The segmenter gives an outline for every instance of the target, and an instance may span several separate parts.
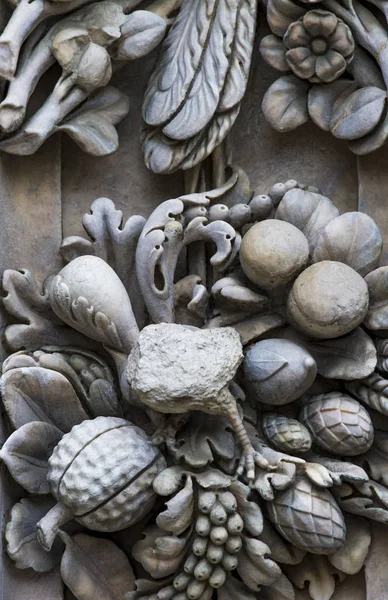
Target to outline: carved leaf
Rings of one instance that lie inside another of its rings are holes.
[[[269,35],[264,37],[261,41],[260,46],[260,52],[264,60],[272,67],[280,71],[287,72],[290,70],[289,66],[285,58],[286,49],[281,39],[274,35]]]
[[[349,575],[354,575],[360,571],[368,554],[369,547],[372,539],[371,534],[371,528],[369,522],[364,518],[351,515],[345,515],[346,533],[345,543],[342,547],[334,553],[328,556],[329,562],[339,570]]]
[[[231,482],[230,478],[222,472],[212,468],[208,467],[201,472],[193,472],[181,466],[176,465],[176,466],[169,467],[160,472],[153,481],[153,486],[156,493],[162,496],[168,496],[177,492],[183,485],[184,478],[188,476],[195,478],[200,485],[205,489],[212,488],[212,489],[225,488],[229,487]]]
[[[32,422],[41,421],[55,426],[63,432],[68,432],[75,425],[89,418],[82,406],[72,386],[64,376],[54,371],[38,367],[23,367],[10,370],[3,375],[1,383],[4,406],[12,424],[15,429]]]
[[[340,485],[345,482],[363,482],[368,480],[368,474],[360,467],[350,462],[346,462],[331,458],[315,455],[313,455],[312,459],[316,463],[323,465],[329,473],[334,485]],[[352,459],[356,460],[356,457],[352,457]]]
[[[62,432],[52,425],[42,422],[32,422],[21,427],[16,431],[10,435],[2,447],[0,453],[0,459],[4,462],[11,474],[14,480],[25,489],[32,494],[47,494],[51,493],[50,485],[47,480],[48,468],[48,461],[54,448],[58,443],[62,437]]]
[[[267,21],[273,33],[283,38],[283,36],[291,23],[298,20],[306,11],[307,7],[305,8],[296,4],[290,0],[269,0],[267,6]]]
[[[144,538],[135,543],[132,550],[133,556],[153,578],[157,579],[166,577],[176,572],[184,556],[189,536],[184,537],[172,536],[166,536],[162,530],[155,526],[150,526],[144,532]]]
[[[258,503],[252,500],[247,500],[251,492],[250,488],[239,481],[236,480],[231,484],[230,489],[235,496],[237,501],[238,511],[244,522],[244,529],[253,537],[259,536],[263,530],[263,517],[261,509]]]
[[[21,323],[7,325],[5,331],[5,339],[12,352],[21,349],[36,349],[45,344],[56,343],[60,338],[62,343],[70,345],[85,345],[85,338],[64,325],[54,314],[49,303],[48,282],[44,285],[43,293],[39,288],[31,272],[25,270],[5,270],[3,274],[3,287],[6,294],[3,301],[6,311]]]
[[[257,595],[251,594],[249,590],[245,584],[234,577],[228,573],[225,583],[221,588],[217,590],[217,600],[255,600]]]
[[[143,117],[147,124],[153,126],[164,126],[163,133],[174,140],[183,140],[194,136],[207,126],[218,106],[226,80],[230,83],[225,98],[224,110],[233,107],[241,96],[241,89],[233,85],[234,79],[241,80],[241,75],[248,70],[249,66],[254,27],[254,14],[247,16],[244,11],[242,16],[243,22],[239,23],[239,0],[223,0],[218,3],[211,0],[198,4],[193,0],[185,0],[179,13],[164,43],[145,95]],[[246,18],[253,20],[253,24],[245,25]],[[242,34],[247,38],[238,43]],[[226,79],[230,67],[229,80]],[[254,2],[250,9],[254,11]]]
[[[237,570],[241,578],[251,591],[258,592],[261,585],[270,585],[276,581],[281,575],[281,571],[279,567],[273,560],[269,558],[270,550],[266,544],[256,539],[244,537],[242,550],[240,552]]]
[[[282,77],[275,81],[269,88],[265,94],[262,104],[262,108],[265,118],[274,129],[280,132],[286,132],[294,129],[307,122],[309,118],[307,107],[307,102],[309,85],[303,81],[291,75]]]
[[[386,116],[374,130],[365,136],[356,140],[350,141],[349,146],[350,149],[354,154],[362,156],[373,152],[383,146],[386,141],[388,137],[388,116]]]
[[[177,142],[173,142],[159,129],[144,127],[142,131],[142,145],[146,166],[154,172],[159,174],[166,173],[171,173],[180,168],[184,170],[190,169],[202,161],[213,152],[214,149],[223,141],[233,125],[239,113],[240,105],[236,105],[232,110],[220,114],[216,114],[208,126],[200,133],[187,140]]]
[[[369,133],[378,123],[383,113],[386,102],[386,95],[384,91],[376,87],[370,86],[355,91],[342,102],[336,109],[333,115],[330,125],[330,131],[336,138],[351,140],[359,138]]]
[[[148,10],[137,10],[130,14],[125,22],[121,27],[121,37],[115,48],[114,58],[121,60],[134,60],[146,55],[156,47],[164,37],[166,29],[166,20],[160,16]]]
[[[7,553],[19,569],[31,568],[35,571],[40,572],[44,572],[49,571],[59,563],[64,550],[64,546],[60,539],[56,539],[50,551],[46,552],[38,541],[36,535],[36,525],[55,504],[55,500],[50,496],[45,497],[32,498],[24,498],[12,508],[10,521],[6,525],[5,536],[7,543]]]
[[[166,531],[175,535],[179,535],[185,531],[190,525],[192,520],[194,504],[193,495],[193,488],[192,479],[188,477],[184,488],[178,492],[175,496],[166,503],[167,508],[164,512],[160,513],[156,519],[156,523],[158,527]]]
[[[308,553],[300,564],[291,568],[286,568],[286,571],[291,580],[297,588],[304,589],[307,582],[309,595],[312,600],[330,600],[335,592],[336,580],[342,581],[345,576],[337,568],[330,564],[327,557]]]
[[[388,415],[388,381],[376,373],[375,373],[364,379],[352,381],[347,383],[346,386],[352,395],[363,402],[367,405],[381,413]]]
[[[60,536],[65,543],[66,549],[61,562],[61,575],[64,582],[70,589],[78,600],[94,600],[100,597],[109,600],[122,600],[124,594],[135,589],[135,580],[132,568],[125,553],[113,541],[102,538],[96,538],[86,534],[80,533],[71,537],[64,532],[60,532]]]
[[[368,215],[358,212],[348,212],[334,219],[324,228],[319,237],[312,258],[312,262],[318,262],[326,260],[337,261],[347,264],[355,270],[363,277],[377,267],[381,255],[383,240],[380,232],[375,222]]]
[[[126,95],[113,87],[109,86],[99,90],[83,104],[81,108],[72,113],[56,130],[68,133],[76,143],[80,146],[82,150],[94,156],[106,156],[116,151],[118,147],[118,135],[114,126],[118,124],[129,111],[129,102]]]
[[[369,293],[369,309],[364,322],[366,327],[373,331],[378,331],[382,329],[388,329],[388,267],[384,266],[374,270],[365,277],[365,281],[367,282]]]
[[[366,453],[353,458],[355,461],[366,470],[370,477],[375,481],[381,483],[386,486],[388,485],[388,433],[384,431],[375,430],[374,441],[372,446]]]
[[[289,579],[282,572],[280,576],[273,584],[263,587],[260,592],[260,600],[295,600],[295,591],[293,586]]]
[[[346,485],[342,486],[338,489],[334,488],[336,498],[340,507],[346,512],[362,516],[381,523],[388,524],[388,489],[372,480],[364,483],[356,484],[352,486]]]
[[[76,258],[80,256],[89,255],[94,255],[95,253],[93,244],[88,240],[80,236],[69,236],[63,240],[61,245],[60,250],[61,255],[65,262],[70,262]]]
[[[337,104],[342,102],[353,92],[357,90],[357,83],[348,80],[340,79],[326,85],[313,85],[309,91],[308,100],[308,108],[309,114],[314,123],[322,129],[326,131],[330,131],[330,124]]]
[[[178,447],[177,456],[178,460],[183,459],[190,467],[197,468],[203,467],[215,461],[219,458],[226,460],[232,459],[234,455],[234,448],[235,444],[229,421],[225,418],[218,416],[207,415],[201,412],[192,413],[188,422],[177,434],[177,441]]]
[[[361,328],[357,328],[348,334],[339,338],[329,340],[313,341],[303,339],[298,333],[291,329],[285,330],[284,335],[288,338],[298,343],[309,351],[317,363],[318,373],[324,377],[331,379],[338,379],[350,381],[359,379],[363,377],[367,377],[373,373],[377,363],[377,359],[376,348],[371,338]]]
[[[271,550],[271,556],[275,562],[278,562],[286,564],[293,565],[300,563],[306,553],[305,551],[294,546],[279,534],[273,527],[269,521],[265,518],[262,532],[259,538],[265,543],[266,543]]]

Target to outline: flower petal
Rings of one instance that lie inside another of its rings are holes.
[[[329,40],[331,49],[340,53],[345,57],[350,56],[354,51],[355,47],[355,43],[350,29],[344,22],[339,22],[336,28],[333,33],[329,36]]]
[[[334,81],[336,79],[345,71],[347,64],[343,56],[337,52],[329,50],[327,54],[323,56],[318,57],[316,61],[316,73],[319,79],[324,82],[327,83]]]
[[[306,30],[302,22],[300,20],[290,24],[285,34],[283,39],[284,45],[288,48],[295,48],[303,46],[307,46],[311,41],[311,37]]]
[[[337,25],[338,21],[337,17],[332,13],[327,11],[321,10],[313,10],[306,13],[303,18],[303,23],[307,31],[312,37],[321,36],[327,37],[333,33]]]
[[[315,69],[315,58],[311,52],[308,48],[298,47],[300,48],[294,48],[286,52],[286,59],[290,67],[295,74],[299,77],[303,79],[307,79],[313,76]]]

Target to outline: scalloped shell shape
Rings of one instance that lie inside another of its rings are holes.
[[[115,531],[129,526],[137,521],[151,509],[156,497],[152,487],[153,478],[165,467],[165,462],[158,449],[152,445],[147,436],[142,430],[123,419],[111,417],[98,417],[75,426],[57,445],[49,461],[49,480],[53,495],[71,510],[75,517],[89,528],[101,531]]]
[[[346,527],[342,513],[332,495],[326,489],[317,487],[308,479],[304,477],[299,477],[291,488],[277,494],[274,500],[268,504],[268,513],[271,521],[283,537],[295,546],[309,552],[316,554],[332,554],[344,544],[346,533]]]
[[[371,418],[363,406],[356,400],[342,393],[334,392],[313,397],[302,407],[300,418],[312,435],[314,443],[327,451],[340,456],[354,456],[366,452],[373,443],[374,432]]]

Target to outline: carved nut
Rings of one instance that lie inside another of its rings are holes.
[[[49,480],[53,494],[61,504],[67,508],[71,515],[88,528],[98,531],[116,531],[126,528],[141,519],[153,506],[156,496],[152,487],[153,479],[165,466],[165,461],[156,447],[151,444],[147,436],[143,431],[126,420],[112,417],[99,417],[93,420],[88,420],[74,427],[57,445],[49,461]]]
[[[264,434],[272,445],[283,452],[290,453],[305,453],[311,448],[312,442],[311,436],[307,428],[295,419],[291,419],[279,414],[273,413],[266,413],[263,417],[262,425]]]
[[[243,270],[249,279],[256,284],[264,288],[273,288],[287,283],[296,277],[307,264],[309,253],[308,241],[302,232],[292,225],[283,221],[269,219],[256,224],[250,228],[243,239],[240,251],[240,259]]]
[[[284,405],[298,398],[312,385],[317,373],[317,367],[314,359],[305,349],[291,341],[282,339],[269,339],[260,341],[248,349],[243,364],[246,383],[255,399],[266,404]]]
[[[312,435],[314,443],[331,453],[342,456],[352,456],[364,453],[369,449],[373,442],[374,432],[371,419],[368,413],[358,401],[344,394],[337,392],[333,392],[312,397],[303,407],[300,416],[301,420],[306,426]]]
[[[294,283],[287,301],[287,314],[294,325],[306,335],[316,338],[335,338],[348,333],[359,325],[367,315],[369,298],[367,285],[363,278],[355,271],[343,263],[332,261],[323,261],[309,267],[300,275]]]
[[[293,486],[282,492],[278,493],[273,501],[267,504],[269,517],[272,522],[284,538],[297,547],[315,554],[332,554],[341,547],[345,541],[346,529],[342,513],[332,495],[326,489],[315,486],[310,480],[304,477],[299,477]]]

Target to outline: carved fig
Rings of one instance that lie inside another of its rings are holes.
[[[334,338],[344,335],[359,326],[367,314],[369,297],[367,284],[361,276],[351,268],[343,263],[332,261],[323,261],[310,266],[297,278],[293,285],[287,301],[287,313],[294,326],[308,336],[315,338]]]
[[[126,528],[139,520],[152,508],[156,497],[152,485],[155,476],[166,466],[164,458],[142,430],[126,420],[112,417],[99,417],[93,420],[88,420],[76,426],[64,436],[54,450],[49,462],[49,471],[48,478],[52,492],[59,503],[38,524],[39,538],[44,548],[50,548],[60,524],[72,518],[76,519],[88,528],[98,531],[116,531]]]
[[[271,444],[281,451],[288,453],[305,453],[311,448],[312,442],[311,436],[307,428],[298,421],[294,419],[290,419],[282,415],[275,413],[264,413],[262,424],[264,433]]]
[[[273,219],[269,219],[253,225],[244,236],[240,250],[240,259],[243,270],[249,279],[256,284],[264,288],[272,288],[286,284],[297,276],[307,264],[309,253],[308,242],[304,234],[291,224]]]
[[[297,547],[315,554],[332,554],[345,543],[346,528],[343,515],[333,497],[326,489],[315,486],[310,480],[304,477],[298,477],[294,485],[286,490],[277,494],[272,502],[268,503],[268,513],[271,521],[284,538]]]
[[[50,291],[50,302],[53,310],[64,322],[85,335],[123,352],[129,353],[138,335],[138,328],[134,317],[130,300],[122,283],[112,268],[105,261],[95,256],[87,255],[76,258],[63,268],[53,281]]]
[[[368,413],[358,401],[340,392],[327,393],[311,397],[303,407],[300,416],[301,420],[306,426],[312,435],[314,443],[333,454],[344,456],[354,456],[366,452],[373,443],[374,432],[372,422]]]
[[[300,397],[312,384],[316,376],[317,368],[315,360],[305,349],[291,341],[280,339],[270,339],[261,341],[250,347],[246,354],[243,365],[246,383],[255,399],[266,404],[284,405]]]

